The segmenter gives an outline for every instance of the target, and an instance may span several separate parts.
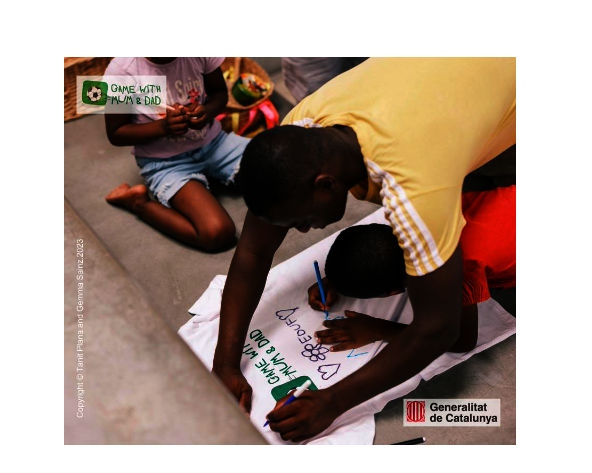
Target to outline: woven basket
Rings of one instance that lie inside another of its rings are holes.
[[[222,71],[225,72],[232,66],[234,70],[232,80],[226,81],[229,94],[229,98],[225,112],[242,112],[251,108],[261,103],[269,98],[273,92],[274,86],[267,73],[258,63],[251,59],[246,57],[226,57],[221,66]],[[270,88],[262,98],[250,105],[244,106],[238,103],[232,95],[232,89],[240,74],[248,73],[256,75],[263,81],[270,84]]]
[[[64,122],[79,117],[76,110],[77,96],[76,97],[77,76],[102,76],[112,58],[108,57],[64,57]]]

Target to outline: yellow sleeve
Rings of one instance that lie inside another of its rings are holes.
[[[404,253],[407,274],[414,276],[423,276],[441,267],[453,253],[460,241],[461,233],[465,223],[462,213],[462,199],[461,195],[462,185],[447,187],[412,195],[396,182],[393,176],[379,168],[375,163],[367,161],[367,167],[372,180],[381,186],[382,204],[385,210],[385,216],[392,228]]]
[[[419,240],[427,242],[423,244],[424,252],[415,252],[427,256],[422,258],[412,257],[411,252],[405,252],[406,270],[409,275],[418,275],[430,273],[444,264],[452,255],[460,242],[461,233],[465,225],[465,220],[462,214],[462,201],[461,186],[442,189],[422,194],[411,199],[411,203],[423,225],[424,229],[419,235]]]

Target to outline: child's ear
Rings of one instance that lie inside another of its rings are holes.
[[[316,189],[328,191],[333,191],[337,186],[337,181],[333,176],[325,174],[319,174],[315,179],[314,185]]]
[[[395,289],[391,290],[393,291],[388,292],[388,296],[391,296],[401,294],[405,292],[407,290],[404,288],[399,288]]]

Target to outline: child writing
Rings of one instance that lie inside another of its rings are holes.
[[[208,251],[219,251],[235,243],[235,225],[224,208],[209,191],[208,178],[219,180],[226,184],[233,183],[245,147],[249,140],[231,133],[226,135],[215,117],[226,108],[228,93],[220,66],[225,58],[114,58],[105,72],[105,76],[167,76],[167,116],[132,114],[105,114],[107,137],[114,146],[132,146],[136,161],[146,185],[130,186],[124,182],[105,197],[108,203],[128,209],[149,224],[174,238],[194,247]],[[150,200],[149,192],[156,200]]]
[[[515,286],[516,271],[515,226],[515,186],[485,191],[462,194],[462,209],[466,222],[460,239],[463,255],[464,280],[460,335],[456,343],[450,348],[450,352],[468,352],[476,346],[478,331],[477,303],[490,299],[489,288],[506,288]],[[318,283],[309,288],[309,303],[313,309],[321,311],[330,309],[338,298],[338,294],[358,298],[386,297],[404,292],[406,276],[403,253],[389,225],[371,224],[350,227],[339,234],[327,255],[323,285],[326,296],[326,307],[322,304]],[[355,349],[377,340],[389,341],[404,329],[406,325],[345,310],[346,319],[327,320],[322,324],[329,329],[317,332],[315,336],[320,344],[332,344],[331,351],[341,351]]]

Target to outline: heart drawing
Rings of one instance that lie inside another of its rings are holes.
[[[340,363],[336,363],[338,364],[334,364],[322,365],[318,367],[317,371],[321,373],[322,374],[321,376],[323,380],[327,380],[333,376],[337,373],[340,367]]]

